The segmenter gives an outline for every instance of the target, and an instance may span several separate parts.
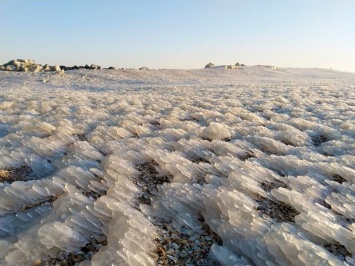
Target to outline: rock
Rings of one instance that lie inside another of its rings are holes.
[[[61,70],[60,66],[56,65],[54,66],[50,66],[50,70],[53,71],[60,71]]]
[[[19,67],[21,64],[22,63],[16,60],[12,60],[14,61],[13,63],[14,67],[15,65],[18,69]]]
[[[10,60],[9,62],[3,65],[5,68],[9,65],[13,65],[15,60]]]
[[[93,64],[91,64],[90,69],[101,69],[101,66]]]
[[[16,66],[12,65],[7,65],[5,69],[8,71],[16,71],[17,70]]]
[[[84,66],[80,66],[74,65],[73,67],[69,67],[62,65],[58,65],[50,66],[46,63],[43,67],[41,64],[37,64],[34,60],[30,60],[19,59],[15,60],[11,60],[7,63],[3,65],[0,65],[0,70],[11,71],[33,72],[39,72],[44,71],[48,72],[50,71],[54,71],[62,73],[62,71],[74,70],[83,69],[102,69],[101,66],[93,64],[90,66],[86,65]],[[113,67],[109,68],[112,69],[116,69]]]
[[[237,67],[233,65],[226,65],[226,68],[229,69],[234,69]]]
[[[42,265],[42,261],[40,259],[36,259],[33,263],[33,266],[41,266]]]
[[[275,66],[269,65],[258,65],[258,67],[263,68],[274,70],[278,70],[277,69]]]
[[[114,70],[117,68],[111,66],[112,67],[107,68],[109,69]]]
[[[46,71],[51,71],[50,66],[47,64],[46,63],[43,67],[43,70]]]
[[[210,62],[211,63],[208,63],[205,67],[205,68],[209,68],[214,66],[214,64]]]
[[[179,249],[178,243],[177,245],[174,241],[171,245],[172,248],[176,250]]]
[[[10,60],[8,63],[4,64],[4,70],[9,71],[14,71],[29,72],[27,71],[34,72],[38,72],[43,70],[43,68],[40,64],[36,64],[34,60],[30,60],[18,59],[16,60]],[[45,69],[47,68],[45,65]]]
[[[43,71],[43,67],[39,65],[37,65],[34,70],[34,72],[39,72]]]
[[[29,71],[28,70],[25,66],[21,65],[18,70],[18,71],[25,72]],[[27,70],[28,71],[26,71],[26,70]]]

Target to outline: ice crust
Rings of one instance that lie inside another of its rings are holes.
[[[0,72],[0,171],[0,252],[0,265],[30,265],[37,259],[44,261],[61,253],[80,250],[91,238],[103,234],[107,236],[107,245],[100,248],[90,260],[83,261],[80,265],[154,265],[157,258],[155,240],[158,236],[157,220],[166,220],[176,229],[190,228],[198,234],[202,229],[198,217],[201,213],[208,227],[222,239],[223,244],[214,243],[210,248],[208,262],[224,265],[355,265],[355,89],[355,74],[326,70],[283,69],[273,70],[252,67],[233,70],[224,69],[139,71],[131,70],[103,71],[99,72],[83,70],[63,74]],[[151,195],[151,205],[139,201],[142,185],[136,183],[140,165],[153,162],[158,175],[168,177],[170,182],[162,182]],[[31,171],[11,182],[7,174],[17,173],[22,166]],[[343,247],[343,253],[328,249],[329,245]],[[295,211],[280,214],[280,207]],[[42,78],[49,80],[44,85]]]

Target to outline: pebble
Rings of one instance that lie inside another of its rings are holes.
[[[97,237],[96,238],[97,242],[100,243],[101,243],[106,240],[106,236],[105,235],[101,235]]]
[[[171,249],[170,249],[166,252],[170,254],[175,254],[175,250]]]
[[[100,244],[94,244],[94,246],[98,251],[103,245],[99,243]]]
[[[39,259],[37,259],[33,262],[33,266],[40,266],[42,263],[43,262]]]
[[[196,234],[192,235],[189,239],[190,241],[194,241],[198,239],[199,236]]]
[[[87,262],[90,261],[94,254],[103,246],[107,245],[107,240],[105,235],[99,235],[95,238],[91,238],[89,243],[84,247],[80,250],[68,253],[64,252],[65,251],[60,252],[56,258],[52,258],[47,261],[43,262],[44,261],[38,260],[37,264],[35,264],[37,260],[34,262],[33,266],[68,266],[72,265],[76,266],[80,265],[83,261]]]
[[[174,241],[171,245],[172,248],[176,250],[179,249],[178,243],[177,245]]]

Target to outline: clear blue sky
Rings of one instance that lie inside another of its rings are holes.
[[[103,66],[165,68],[200,68],[210,61],[216,64],[233,64],[239,61],[248,65],[259,64],[266,64],[289,67],[322,67],[355,72],[355,0],[349,0],[202,0],[138,0],[0,0],[0,64],[15,58],[30,58],[42,63],[71,65],[78,64],[95,63]]]

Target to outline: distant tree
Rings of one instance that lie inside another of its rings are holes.
[[[205,67],[205,68],[209,68],[214,66],[214,64],[210,62],[211,63],[208,63]]]
[[[240,63],[238,62],[234,65],[236,66],[240,66]]]
[[[245,64],[241,64],[241,66],[247,66]]]

